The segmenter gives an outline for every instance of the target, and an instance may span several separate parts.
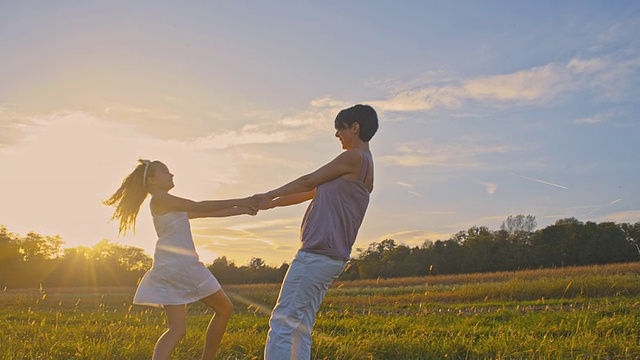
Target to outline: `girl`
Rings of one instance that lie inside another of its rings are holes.
[[[232,313],[233,307],[218,281],[199,259],[195,249],[188,219],[204,217],[221,217],[245,214],[255,215],[258,199],[252,198],[222,200],[194,201],[174,196],[167,192],[174,187],[173,176],[165,164],[159,161],[139,160],[140,163],[132,173],[125,178],[120,187],[104,204],[115,206],[115,211],[111,219],[119,219],[119,234],[135,228],[136,218],[142,202],[151,193],[150,208],[158,238],[154,255],[153,267],[142,278],[132,303],[164,308],[168,321],[168,330],[161,335],[154,347],[153,360],[168,359],[179,341],[183,338],[186,332],[186,304],[200,300],[216,312],[208,325],[202,359],[213,359],[216,355],[228,321]]]
[[[378,118],[374,109],[367,105],[355,105],[338,113],[334,122],[337,137],[344,151],[334,159],[317,170],[264,194],[256,195],[262,200],[259,206],[261,210],[301,203],[312,199],[303,218],[301,229],[301,247],[291,264],[283,281],[278,299],[271,315],[264,356],[266,360],[311,359],[311,334],[317,312],[329,286],[344,270],[366,211],[373,188],[373,175],[374,165],[369,142],[378,129]]]

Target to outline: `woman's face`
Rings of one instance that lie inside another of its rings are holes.
[[[358,137],[358,134],[356,130],[358,125],[359,124],[355,123],[350,127],[344,124],[339,125],[336,129],[335,136],[339,139],[343,149],[347,150],[351,148],[354,139]]]

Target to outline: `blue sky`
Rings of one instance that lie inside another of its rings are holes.
[[[390,237],[409,246],[443,238],[475,225],[497,229],[508,215],[529,214],[537,217],[539,229],[567,216],[584,221],[640,222],[639,160],[640,3],[634,1],[486,2],[366,1],[184,2],[66,1],[44,6],[36,1],[0,2],[0,200],[0,224],[23,236],[28,231],[61,236],[68,246],[91,246],[102,239],[142,247],[152,254],[155,237],[146,207],[141,211],[136,236],[117,237],[117,224],[108,222],[111,210],[100,204],[133,168],[139,157],[164,161],[176,176],[174,194],[198,200],[245,196],[266,191],[320,166],[340,153],[339,143],[333,136],[333,119],[339,110],[360,102],[375,106],[382,124],[371,144],[376,163],[375,192],[356,245],[357,249]],[[223,254],[242,265],[255,255],[274,265],[290,260],[298,247],[298,228],[306,204],[246,216],[192,221],[195,242],[205,263]]]

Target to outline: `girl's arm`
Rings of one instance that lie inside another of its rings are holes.
[[[218,211],[232,209],[237,206],[253,209],[257,209],[259,199],[255,197],[250,197],[239,199],[195,201],[178,197],[165,192],[160,192],[152,196],[151,203],[152,210],[159,215],[172,211],[179,211],[191,213],[214,213]]]
[[[318,186],[324,183],[348,174],[358,174],[361,166],[362,156],[357,150],[349,150],[342,153],[330,162],[313,172],[303,176],[278,188],[258,196],[264,201],[264,198],[271,199],[296,194],[308,192],[312,191]]]
[[[245,207],[237,206],[237,207],[220,210],[212,212],[204,213],[188,212],[189,219],[201,218],[208,217],[225,217],[232,216],[248,214],[246,215],[252,215],[252,216],[257,214],[257,210],[253,210]]]

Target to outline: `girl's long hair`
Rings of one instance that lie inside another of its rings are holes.
[[[135,234],[136,219],[141,206],[148,194],[145,177],[153,176],[155,162],[139,159],[139,165],[123,181],[119,189],[114,192],[109,199],[103,201],[103,204],[110,206],[115,206],[115,211],[110,220],[119,219],[119,230],[118,235],[122,234],[126,235],[127,230],[132,229]]]

